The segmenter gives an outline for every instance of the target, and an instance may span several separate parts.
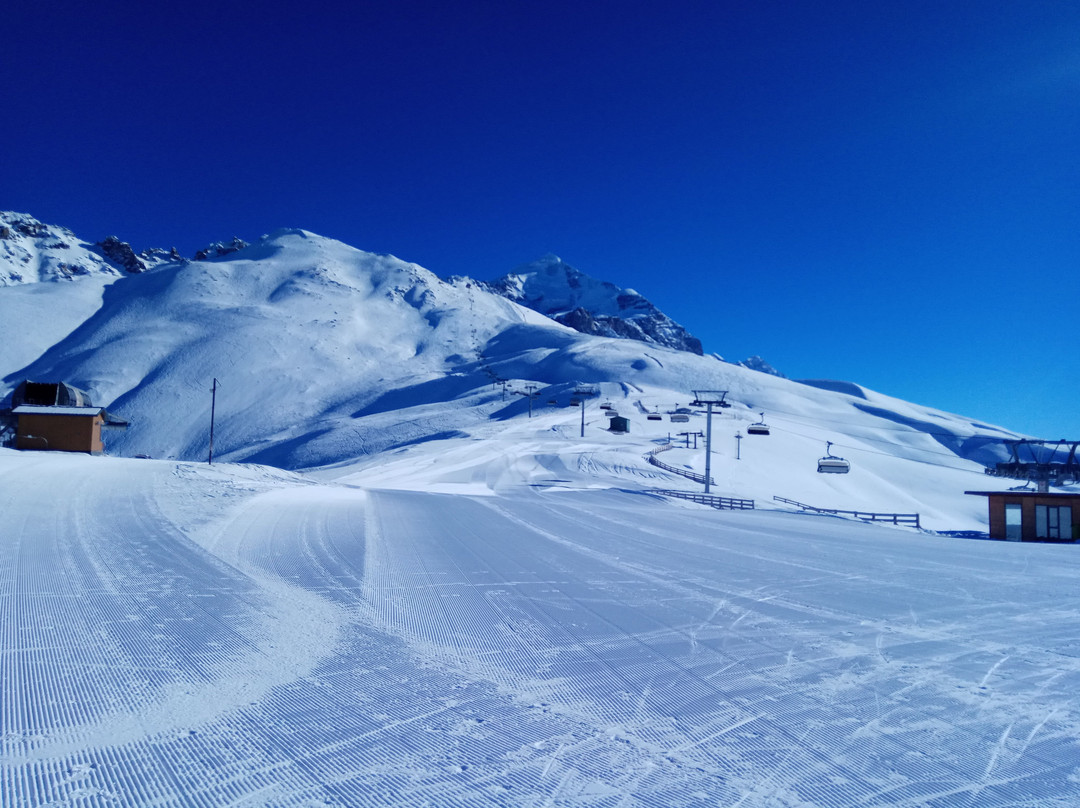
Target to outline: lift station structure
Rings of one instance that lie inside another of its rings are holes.
[[[1048,493],[1050,485],[1060,486],[1080,482],[1080,462],[1077,452],[1080,441],[1053,441],[1024,439],[1005,441],[1011,455],[1010,460],[985,468],[988,475],[1021,480],[1034,483],[1039,493]]]

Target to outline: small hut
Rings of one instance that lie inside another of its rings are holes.
[[[103,427],[126,427],[128,422],[112,417],[105,409],[93,405],[88,393],[63,382],[34,382],[24,379],[13,392],[11,415],[16,419],[15,436],[15,448],[25,450],[83,452],[100,455],[104,450],[101,433]]]
[[[105,449],[101,437],[101,429],[105,422],[105,410],[99,407],[23,406],[15,407],[13,414],[18,418],[15,448],[54,451],[83,452],[99,455]]]
[[[620,416],[613,416],[609,422],[609,431],[622,434],[629,432],[629,422],[627,418]]]

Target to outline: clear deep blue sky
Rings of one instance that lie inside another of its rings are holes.
[[[188,255],[211,241],[296,225],[371,251],[392,253],[437,272],[489,279],[551,251],[588,274],[640,291],[726,359],[759,354],[791,378],[838,378],[1041,437],[1080,439],[1080,362],[1076,350],[1080,276],[1080,4],[1073,0],[745,2],[412,2],[400,0],[325,10],[321,3],[26,2],[5,6],[0,34],[0,208],[24,211],[95,241],[113,233],[140,248],[175,245]]]

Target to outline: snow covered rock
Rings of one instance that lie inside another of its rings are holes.
[[[234,237],[230,242],[216,242],[196,252],[194,260],[199,261],[204,261],[211,258],[222,257],[239,251],[249,246],[249,244],[238,237]]]
[[[757,371],[782,378],[786,378],[783,374],[766,361],[760,355],[754,355],[740,363],[744,367]]]
[[[702,355],[701,342],[635,290],[621,288],[611,283],[595,279],[565,263],[557,256],[549,255],[537,261],[522,266],[505,276],[485,284],[489,290],[541,313],[582,333],[603,336],[632,339]]]
[[[106,276],[113,278],[123,275],[119,266],[108,259],[98,248],[79,239],[68,229],[54,225],[47,225],[26,214],[6,211],[0,213],[0,287],[51,281],[67,281],[90,276]]]
[[[142,273],[160,266],[184,261],[176,249],[166,250],[154,248],[137,253],[129,244],[113,234],[95,243],[84,241],[67,228],[43,223],[28,214],[0,210],[0,287],[41,282],[69,281],[93,277],[110,281],[125,275]]]

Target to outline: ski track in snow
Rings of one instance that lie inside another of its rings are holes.
[[[547,492],[530,489],[483,497],[303,484],[252,469],[8,454],[0,456],[0,513],[15,513],[0,537],[0,800],[3,806],[417,806],[955,806],[1074,805],[1080,800],[1075,693],[1080,682],[1074,548],[949,541],[871,526],[769,513],[729,513],[677,507],[619,491]]]

